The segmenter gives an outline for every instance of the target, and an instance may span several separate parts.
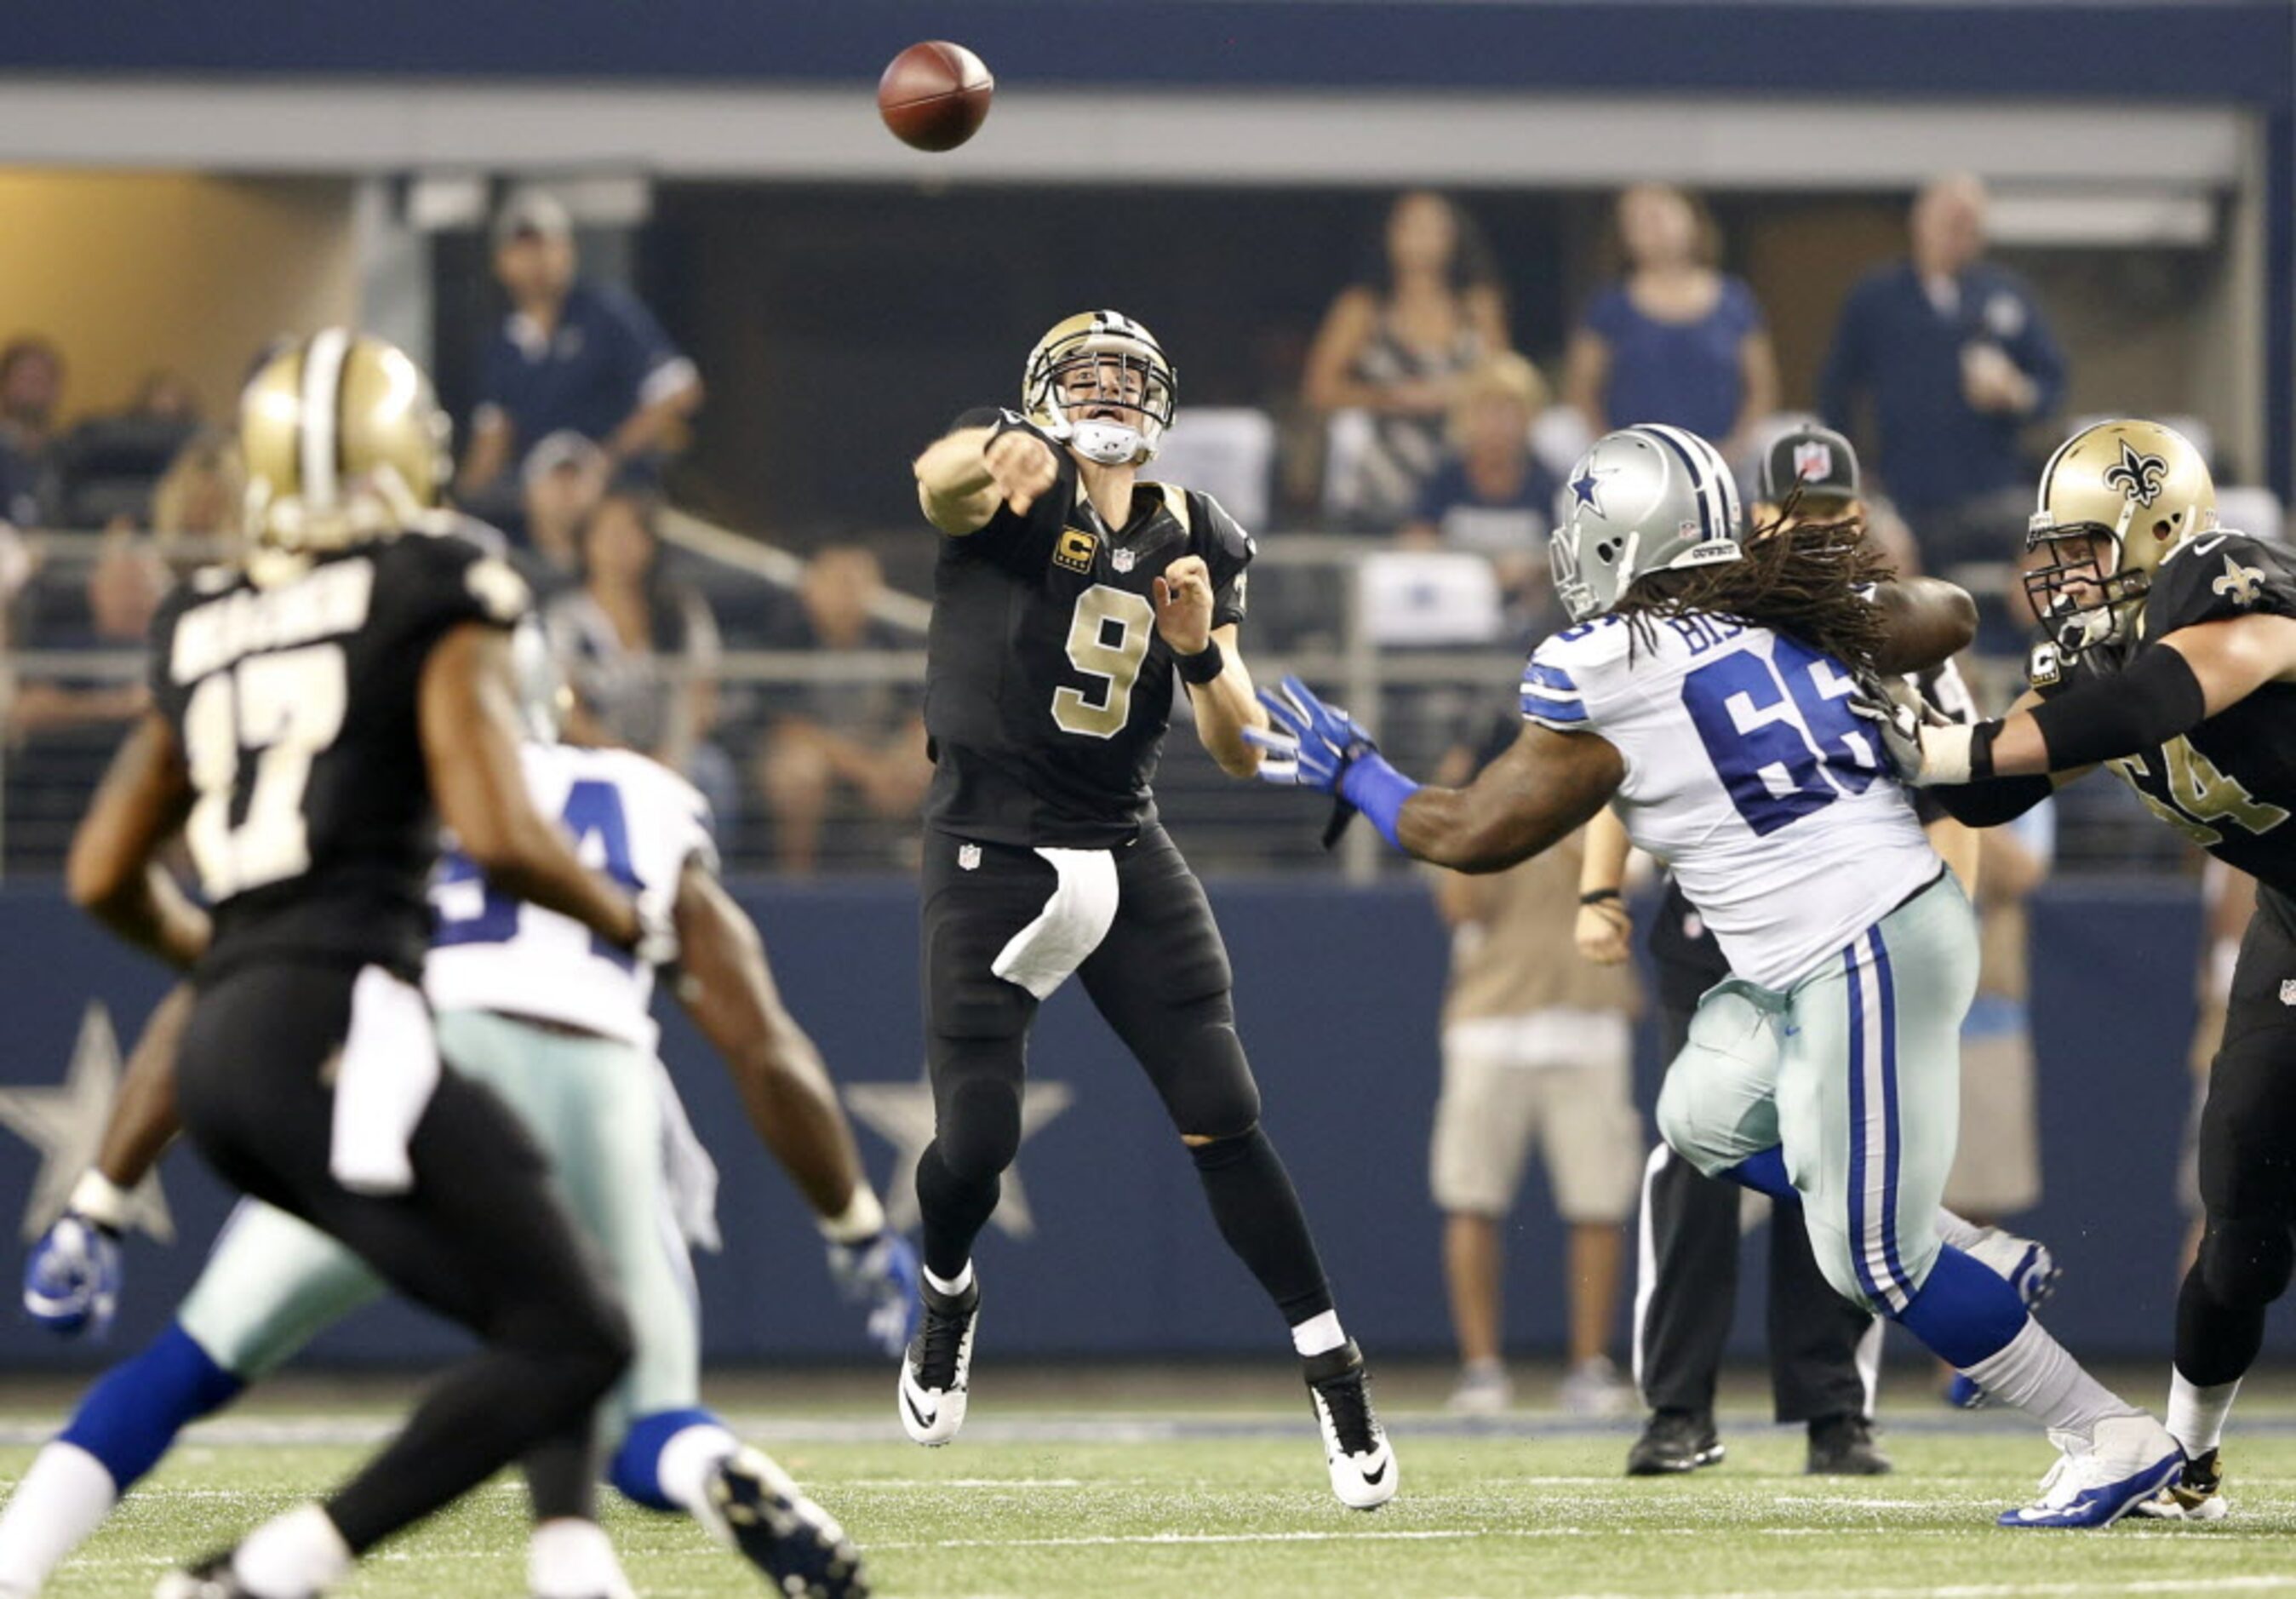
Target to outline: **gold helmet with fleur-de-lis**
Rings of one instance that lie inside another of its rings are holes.
[[[2199,450],[2182,434],[2154,421],[2123,419],[2098,422],[2072,435],[2052,455],[2040,477],[2037,506],[2030,522],[2025,548],[2048,558],[2029,567],[2024,583],[2036,611],[2061,647],[2070,653],[2120,636],[2164,557],[2180,542],[2216,528],[2218,512],[2213,479]]]

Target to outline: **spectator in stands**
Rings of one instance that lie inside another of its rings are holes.
[[[185,426],[196,425],[201,420],[201,406],[196,390],[182,373],[168,368],[155,368],[144,376],[125,414],[144,419]]]
[[[1573,957],[1582,841],[1578,836],[1507,872],[1484,877],[1441,873],[1435,882],[1439,910],[1453,931],[1451,973],[1443,1009],[1442,1086],[1436,1110],[1431,1165],[1433,1196],[1445,1215],[1444,1264],[1463,1366],[1450,1407],[1471,1414],[1503,1411],[1511,1395],[1501,1357],[1503,1222],[1513,1207],[1533,1143],[1539,1148],[1555,1206],[1570,1230],[1565,1276],[1570,1364],[1559,1398],[1574,1414],[1614,1414],[1632,1398],[1609,1358],[1623,1254],[1623,1226],[1633,1209],[1643,1163],[1641,1120],[1632,1103],[1632,1027],[1640,996],[1629,966],[1600,967]],[[1513,742],[1521,721],[1512,711],[1491,728],[1480,755],[1486,761]],[[1445,760],[1454,782],[1472,773],[1477,755],[1461,748]]]
[[[49,456],[53,447],[64,377],[62,355],[51,341],[38,335],[20,335],[0,350],[0,519],[22,527],[37,527],[48,520],[55,494]]]
[[[236,443],[226,433],[209,429],[197,433],[178,452],[153,489],[150,521],[159,550],[170,567],[182,568],[212,558],[212,552],[201,547],[201,541],[235,537],[239,530],[244,496],[244,480]]]
[[[774,690],[768,730],[758,755],[756,777],[772,815],[777,863],[790,873],[812,873],[820,864],[824,834],[840,795],[849,795],[867,816],[903,823],[914,818],[932,775],[916,693],[904,685],[861,678],[850,681],[824,679]],[[922,642],[915,633],[876,618],[872,611],[885,590],[880,562],[865,546],[828,545],[808,562],[795,606],[768,641],[775,649],[814,652],[914,651]]]
[[[621,289],[578,279],[570,218],[557,200],[537,190],[516,196],[497,217],[494,230],[494,266],[512,306],[483,356],[480,398],[458,488],[474,504],[496,488],[502,473],[552,433],[569,429],[603,448],[609,478],[652,481],[680,425],[701,404],[703,390],[694,365],[672,343],[646,307]]]
[[[2016,275],[1984,260],[1987,193],[1976,176],[1962,174],[1938,178],[1923,190],[1911,211],[1911,251],[1908,258],[1875,269],[1851,290],[1819,386],[1821,408],[1831,425],[1852,432],[1861,400],[1871,400],[1874,463],[1890,496],[1912,525],[1931,564],[2006,558],[2015,551],[2031,477],[2018,448],[2023,425],[2057,405],[2065,384],[2065,361],[2030,287]]]
[[[577,431],[563,429],[543,439],[529,453],[521,467],[523,535],[542,567],[538,575],[545,583],[562,581],[578,574],[581,567],[580,532],[606,490],[610,466],[603,448]]]
[[[85,581],[85,626],[59,629],[53,636],[35,636],[30,644],[44,651],[140,651],[168,582],[168,570],[150,541],[127,531],[107,534]],[[139,716],[149,703],[148,691],[140,673],[78,674],[17,685],[7,708],[7,728],[12,742],[86,727],[112,727]]]
[[[1640,422],[1673,424],[1708,439],[1734,462],[1750,448],[1751,428],[1777,406],[1778,382],[1775,357],[1760,308],[1744,280],[1719,271],[1719,232],[1702,202],[1683,189],[1652,182],[1627,188],[1616,201],[1615,225],[1626,274],[1591,302],[1566,351],[1565,396],[1595,436]]]
[[[1411,516],[1422,484],[1441,458],[1445,422],[1464,373],[1510,345],[1503,293],[1488,245],[1472,220],[1447,196],[1423,191],[1404,193],[1390,208],[1382,250],[1361,280],[1344,290],[1331,306],[1308,356],[1303,390],[1308,406],[1324,414],[1351,410],[1367,413],[1369,435],[1350,462],[1334,458],[1328,469],[1341,475],[1329,498],[1362,528],[1390,532]]]
[[[1530,422],[1548,402],[1546,386],[1532,363],[1511,351],[1488,357],[1463,378],[1449,417],[1449,451],[1423,487],[1413,519],[1401,531],[1401,542],[1419,547],[1473,551],[1491,559],[1522,635],[1541,635],[1562,620],[1551,594],[1546,539],[1553,526],[1559,482],[1530,450]]]
[[[620,492],[602,499],[582,530],[582,584],[546,604],[545,623],[576,697],[569,732],[581,742],[636,748],[685,775],[702,791],[730,827],[736,803],[730,761],[709,738],[717,718],[717,671],[721,643],[713,614],[700,588],[666,575],[650,501]]]

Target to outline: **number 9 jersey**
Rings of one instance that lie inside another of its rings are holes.
[[[1613,804],[1635,844],[1667,864],[1718,942],[1734,975],[1781,993],[1934,879],[1943,868],[1866,723],[1849,708],[1852,679],[1842,663],[1791,637],[1726,618],[1653,618],[1644,636],[1624,619],[1606,615],[1549,638],[1535,651],[1521,683],[1524,718],[1562,734],[1596,734],[1618,749],[1626,771]]]
[[[979,530],[941,538],[930,637],[925,718],[937,768],[924,811],[929,826],[965,839],[1026,847],[1113,848],[1130,843],[1153,813],[1151,788],[1174,699],[1174,657],[1156,632],[1152,581],[1179,557],[1199,555],[1210,570],[1215,628],[1242,620],[1252,541],[1210,496],[1165,484],[1137,482],[1130,521],[1111,529],[1079,493],[1078,464],[1066,449],[1046,439],[1060,463],[1056,482],[1021,516],[1003,504]],[[1003,414],[988,408],[964,414],[955,427],[994,425]]]
[[[410,531],[324,554],[291,579],[259,587],[237,567],[199,571],[168,597],[154,620],[151,684],[155,705],[176,731],[194,795],[184,832],[201,887],[215,913],[215,938],[201,971],[211,976],[252,957],[386,967],[410,980],[419,975],[430,932],[425,888],[438,854],[438,827],[419,730],[419,681],[432,648],[455,627],[472,621],[508,629],[528,609],[527,586],[507,564],[457,534]]]

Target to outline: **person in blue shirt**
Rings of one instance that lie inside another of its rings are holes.
[[[1562,614],[1548,581],[1544,541],[1554,525],[1561,484],[1532,451],[1529,430],[1547,400],[1546,387],[1531,362],[1511,351],[1490,357],[1464,375],[1449,416],[1449,450],[1421,488],[1412,520],[1398,533],[1398,542],[1411,547],[1468,551],[1488,556],[1521,631],[1544,633],[1561,624]]]
[[[2010,271],[1983,260],[1987,194],[1979,179],[1964,173],[1936,179],[1923,191],[1912,209],[1910,256],[1874,270],[1855,286],[1846,301],[1820,385],[1820,407],[1829,425],[1854,433],[1860,400],[1871,401],[1873,459],[1892,500],[1913,526],[1931,563],[2002,558],[2005,534],[2022,525],[2022,513],[2004,502],[2030,496],[2031,476],[2018,447],[2024,424],[2055,406],[2065,390],[2065,360],[2028,284]]]
[[[1775,354],[1760,308],[1744,280],[1718,271],[1718,234],[1711,218],[1689,193],[1670,185],[1642,183],[1622,192],[1615,218],[1628,271],[1591,302],[1566,351],[1565,396],[1596,436],[1636,423],[1669,423],[1716,442],[1726,460],[1744,454],[1753,425],[1778,406],[1778,379]]]
[[[607,479],[652,476],[677,424],[696,411],[703,397],[700,374],[643,304],[619,288],[578,279],[570,218],[555,198],[529,191],[507,204],[494,226],[494,268],[511,300],[511,310],[489,340],[482,363],[480,400],[457,488],[466,504],[488,494],[509,466],[553,433],[570,430],[599,444]]]

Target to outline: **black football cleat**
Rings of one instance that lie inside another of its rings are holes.
[[[1653,1414],[1628,1456],[1627,1475],[1641,1477],[1685,1474],[1720,1463],[1726,1452],[1717,1434],[1710,1414],[1681,1410],[1662,1409]]]
[[[1808,1450],[1805,1469],[1807,1475],[1874,1476],[1890,1473],[1895,1468],[1888,1457],[1878,1448],[1870,1420],[1859,1414],[1846,1414],[1812,1419],[1808,1424]]]

